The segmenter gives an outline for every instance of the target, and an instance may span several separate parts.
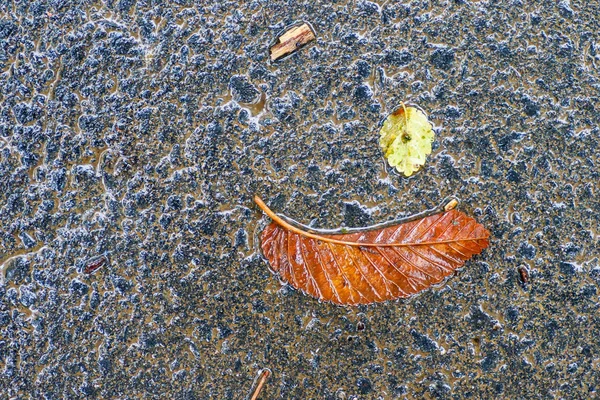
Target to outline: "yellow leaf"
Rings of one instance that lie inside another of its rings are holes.
[[[434,134],[431,124],[423,112],[413,107],[406,107],[402,103],[402,107],[390,115],[384,122],[383,126],[380,131],[380,145],[389,164],[407,177],[419,170],[426,160],[426,156],[432,152],[431,145],[434,139]]]

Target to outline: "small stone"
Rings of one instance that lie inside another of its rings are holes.
[[[560,262],[559,267],[561,272],[566,275],[574,275],[576,271],[576,270],[575,266],[571,263],[567,262]]]
[[[229,84],[234,100],[235,100],[241,103],[252,103],[259,99],[258,98],[260,94],[259,90],[250,82],[246,76],[240,75],[236,75],[231,78]]]
[[[559,14],[560,13],[562,17],[568,18],[572,18],[574,13],[573,9],[570,6],[570,1],[568,0],[563,0],[558,3]]]
[[[344,222],[346,226],[351,227],[357,227],[364,226],[371,222],[371,216],[366,207],[362,206],[356,201],[352,202],[348,202],[344,203]]]
[[[454,50],[447,48],[437,48],[432,54],[430,58],[430,62],[437,68],[447,70],[451,68],[453,64],[455,56]]]
[[[508,170],[506,177],[507,181],[515,183],[520,183],[522,180],[520,173],[515,170],[512,168]]]
[[[20,239],[21,239],[24,246],[24,247],[28,249],[34,247],[36,243],[36,240],[30,235],[26,232],[21,232],[19,235]]]
[[[429,352],[433,352],[439,349],[439,345],[436,342],[426,335],[420,333],[413,329],[410,332],[415,342],[415,347],[422,351]]]
[[[372,392],[372,385],[371,381],[367,378],[358,378],[357,383],[358,389],[361,394],[368,394]]]
[[[364,79],[364,78],[368,78],[371,74],[371,67],[369,63],[363,60],[358,60],[355,64],[358,76]]]
[[[532,245],[526,242],[522,242],[519,247],[518,250],[519,255],[520,255],[527,259],[532,259],[535,257],[536,253],[536,248]]]
[[[522,101],[523,106],[524,108],[523,110],[526,115],[531,117],[536,116],[539,114],[540,108],[539,104],[528,97],[524,97]]]
[[[354,93],[353,93],[355,101],[361,103],[359,102],[364,102],[371,98],[373,94],[372,91],[368,85],[359,85],[354,89]]]
[[[385,53],[384,61],[389,64],[394,66],[399,67],[409,64],[413,59],[412,54],[406,51],[391,50]]]
[[[72,279],[69,289],[70,293],[74,294],[81,297],[87,294],[89,290],[89,286],[82,282],[76,279],[74,279],[73,281]]]

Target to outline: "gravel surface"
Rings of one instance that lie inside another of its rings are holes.
[[[600,385],[599,298],[599,127],[600,4],[597,0],[557,1],[332,1],[165,2],[164,1],[0,1],[0,392],[8,398],[104,398],[241,399],[249,393],[260,369],[272,369],[262,399],[373,399],[594,398]],[[257,237],[267,220],[252,202],[257,193],[276,211],[316,227],[361,226],[406,216],[441,205],[451,195],[461,199],[460,209],[477,218],[492,232],[491,246],[443,284],[411,299],[349,309],[319,302],[279,283],[260,254]],[[378,146],[378,127],[402,101],[422,107],[436,127],[434,150],[423,170],[407,179],[388,168]],[[314,27],[318,40],[277,63],[269,63],[268,47],[285,27],[305,20]],[[93,273],[85,273],[88,261],[103,255],[108,261]]]

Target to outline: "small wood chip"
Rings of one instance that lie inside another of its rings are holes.
[[[270,48],[270,56],[272,62],[284,56],[292,53],[312,40],[317,39],[309,24],[304,23],[302,25],[296,26],[291,28],[278,38],[278,42]]]
[[[454,209],[458,205],[458,201],[455,199],[453,199],[445,205],[444,210],[447,211]]]

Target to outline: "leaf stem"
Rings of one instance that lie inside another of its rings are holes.
[[[405,123],[405,131],[408,132],[408,121],[407,110],[404,103],[405,102],[401,102],[401,107],[402,105],[404,115]]]
[[[487,236],[473,238],[445,240],[430,242],[406,243],[380,243],[354,242],[339,240],[324,236],[311,233],[298,228],[285,221],[268,208],[268,206],[255,194],[254,200],[261,210],[275,222],[284,228],[297,234],[313,239],[335,244],[362,247],[395,247],[418,246],[423,246],[447,243],[454,243],[464,241],[472,241],[488,239]],[[458,211],[447,211],[450,212],[460,213]]]

